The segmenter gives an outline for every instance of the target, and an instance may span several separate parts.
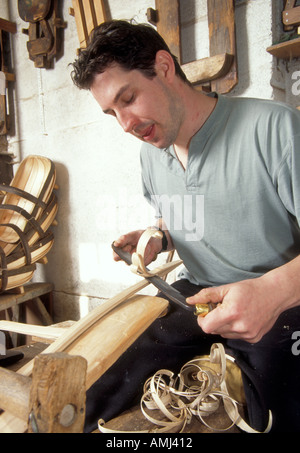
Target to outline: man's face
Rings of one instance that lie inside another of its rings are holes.
[[[117,65],[113,65],[103,73],[97,74],[91,87],[91,92],[94,97],[104,112],[104,113],[114,115],[125,132],[130,133],[143,141],[151,144],[159,148],[164,148],[169,146],[176,141],[182,121],[182,117],[180,103],[160,70],[153,79],[146,78],[139,70],[126,71]]]

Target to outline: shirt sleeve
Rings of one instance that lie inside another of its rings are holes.
[[[298,226],[300,226],[300,134],[292,137],[287,146],[285,156],[279,168],[277,181],[278,187],[278,193],[287,211],[297,220]]]

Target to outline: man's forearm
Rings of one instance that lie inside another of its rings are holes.
[[[261,278],[267,283],[269,283],[274,290],[274,296],[277,300],[280,306],[281,311],[300,305],[300,255],[295,258],[289,262],[273,270],[268,272]]]

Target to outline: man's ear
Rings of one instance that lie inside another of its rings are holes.
[[[164,50],[159,50],[156,54],[155,63],[155,67],[156,73],[164,78],[168,81],[172,81],[175,75],[175,65],[172,57],[170,53]]]

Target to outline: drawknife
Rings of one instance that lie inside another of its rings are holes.
[[[203,304],[190,305],[186,303],[186,299],[178,290],[167,283],[167,282],[157,275],[151,276],[142,276],[151,283],[171,300],[182,308],[189,311],[193,311],[196,316],[205,316],[216,307],[216,304],[209,303]],[[112,244],[112,248],[117,255],[130,266],[132,263],[132,258],[130,253],[123,250],[119,248]]]

